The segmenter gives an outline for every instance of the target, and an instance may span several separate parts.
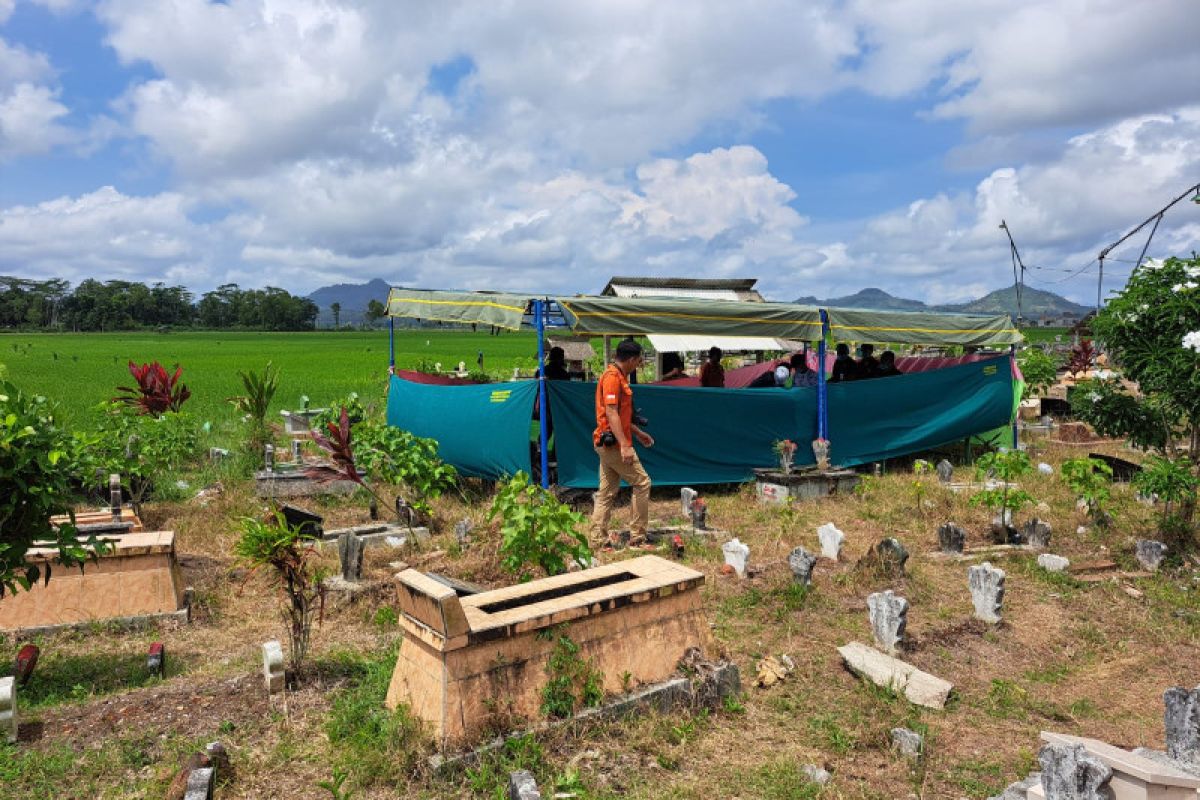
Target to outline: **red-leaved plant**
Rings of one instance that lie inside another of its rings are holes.
[[[157,417],[169,411],[178,412],[182,405],[191,395],[190,390],[179,381],[183,369],[177,365],[173,373],[168,373],[160,363],[155,361],[138,366],[131,360],[128,364],[129,372],[137,383],[137,387],[118,387],[117,391],[125,394],[112,399],[116,402],[120,402],[137,408],[139,413]]]
[[[332,465],[319,465],[308,467],[305,471],[305,475],[315,481],[326,483],[343,480],[352,482],[360,486],[373,496],[378,506],[386,506],[383,500],[364,479],[356,467],[352,444],[351,425],[347,408],[342,406],[338,421],[327,423],[327,435],[315,430],[310,431],[312,440],[329,456]],[[401,521],[405,521],[401,515],[397,507],[397,516]]]
[[[1080,343],[1073,346],[1066,369],[1074,379],[1079,373],[1084,373],[1090,368],[1096,352],[1090,340],[1082,339]]]

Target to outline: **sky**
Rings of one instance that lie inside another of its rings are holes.
[[[161,281],[203,292],[228,282],[305,293],[328,284],[382,279],[408,287],[596,293],[611,276],[754,277],[769,299],[839,296],[870,286],[933,303],[964,301],[1013,282],[1005,220],[1028,267],[1026,284],[1094,304],[1098,252],[1200,180],[1200,16],[1194,0],[818,0],[659,0],[436,2],[311,0],[0,0],[0,275]],[[1200,247],[1200,205],[1183,201],[1163,218],[1147,255],[1187,255]],[[1112,252],[1103,293],[1119,289],[1146,241],[1143,235]]]

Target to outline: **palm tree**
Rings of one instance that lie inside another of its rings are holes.
[[[334,317],[334,328],[336,329],[340,328],[340,318],[341,304],[337,302],[331,303],[330,309]]]

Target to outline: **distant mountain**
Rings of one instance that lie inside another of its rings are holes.
[[[1073,302],[1054,293],[1025,286],[1022,291],[1021,313],[1026,320],[1036,320],[1043,316],[1055,316],[1072,315],[1081,317],[1089,313],[1092,309]],[[1007,313],[1013,316],[1017,314],[1016,292],[1013,286],[991,292],[979,299],[966,303],[940,306],[942,310],[966,313]]]
[[[386,302],[391,286],[387,281],[376,278],[364,284],[337,284],[320,288],[311,293],[308,298],[318,305],[320,312],[318,316],[318,326],[328,326],[333,324],[333,315],[330,309],[331,305],[336,302],[340,304],[340,323],[345,324],[358,324],[363,320],[369,301],[374,300]]]
[[[822,300],[812,296],[797,298],[794,302],[800,304],[862,309],[912,311],[942,311],[962,313],[994,314],[1007,313],[1015,318],[1017,312],[1016,293],[1012,286],[989,293],[980,299],[958,304],[928,305],[920,301],[896,297],[883,290],[875,288],[864,289],[852,295]],[[1090,308],[1075,303],[1054,293],[1024,286],[1022,294],[1021,312],[1024,319],[1033,321],[1044,317],[1083,316],[1090,312]]]

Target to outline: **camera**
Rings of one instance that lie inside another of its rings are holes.
[[[650,424],[648,419],[643,415],[641,409],[635,408],[632,417],[632,422],[640,428],[646,427]]]
[[[615,436],[611,430],[602,432],[599,441],[600,446],[609,447],[616,445],[617,441]]]

